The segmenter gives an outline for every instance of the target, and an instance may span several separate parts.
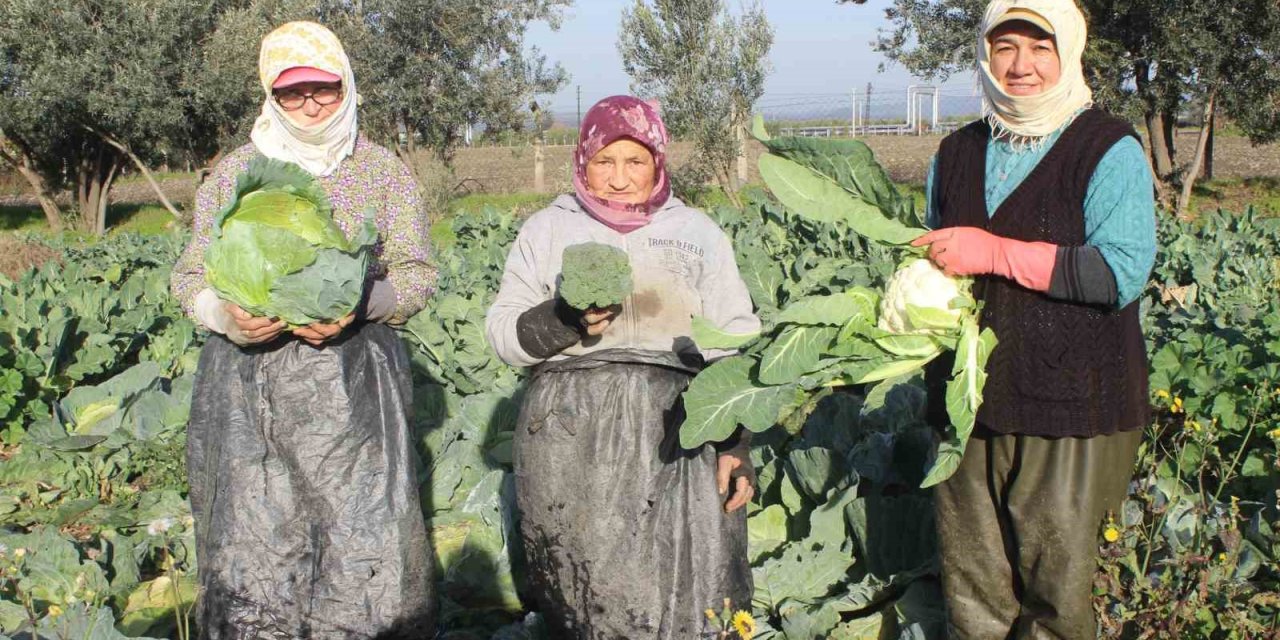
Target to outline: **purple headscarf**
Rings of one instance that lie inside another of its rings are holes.
[[[606,98],[595,104],[586,114],[581,125],[580,140],[574,155],[574,188],[579,201],[591,216],[620,233],[628,233],[649,223],[654,212],[668,201],[671,189],[665,166],[665,155],[668,138],[666,128],[655,108],[648,103],[632,96],[621,95]],[[646,147],[653,155],[656,171],[654,188],[647,202],[631,204],[603,199],[591,193],[587,184],[587,166],[590,159],[606,146],[622,138],[630,138]]]

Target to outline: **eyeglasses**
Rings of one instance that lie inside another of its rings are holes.
[[[335,86],[319,87],[309,92],[304,92],[292,89],[283,89],[273,92],[274,100],[286,111],[293,111],[303,108],[308,98],[320,106],[327,106],[335,103],[341,99],[343,94],[341,87]]]

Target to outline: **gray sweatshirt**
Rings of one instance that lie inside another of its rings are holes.
[[[527,310],[556,296],[563,251],[567,246],[587,242],[605,243],[625,250],[630,258],[635,288],[603,335],[585,345],[581,341],[550,359],[556,360],[611,348],[682,352],[697,350],[689,336],[692,316],[702,315],[720,329],[733,333],[750,333],[761,329],[747,289],[740,275],[729,238],[708,216],[672,197],[646,226],[623,235],[591,217],[572,195],[564,195],[526,221],[508,255],[499,292],[486,317],[487,338],[501,359],[514,366],[528,367],[543,362],[523,350],[517,337],[517,319]],[[709,360],[727,354],[722,351],[701,350],[702,355]]]

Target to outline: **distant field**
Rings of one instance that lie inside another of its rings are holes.
[[[451,201],[470,195],[485,194],[531,194],[534,190],[534,150],[530,147],[487,147],[458,149],[450,172],[429,153],[419,153],[414,162],[427,183],[426,190],[441,197],[440,202]],[[1272,192],[1280,178],[1280,143],[1255,148],[1239,136],[1222,136],[1216,139],[1215,183],[1196,190],[1197,194],[1219,206],[1230,208],[1244,202],[1259,202],[1265,208],[1280,208],[1280,204],[1262,194]],[[928,161],[935,152],[942,136],[875,136],[863,138],[897,183],[918,185],[924,182]],[[157,202],[154,194],[144,181],[131,177],[118,183],[112,191],[113,204],[121,206],[122,215],[145,227],[156,223],[156,213],[148,211],[139,221],[137,214],[143,206]],[[545,192],[552,194],[571,191],[570,159],[572,147],[563,145],[545,147]],[[16,175],[0,172],[0,216],[12,218],[35,203],[25,191],[26,184]],[[161,175],[162,185],[170,199],[182,207],[189,207],[194,198],[196,183],[191,173]],[[689,143],[677,142],[672,145],[669,157],[672,165],[678,167],[687,161],[691,151]],[[1185,131],[1177,140],[1184,160],[1194,147],[1196,135]],[[764,148],[754,142],[749,145],[751,181],[758,181],[755,160]],[[27,226],[11,219],[0,221],[0,229]],[[26,214],[36,224],[41,217],[37,211]]]

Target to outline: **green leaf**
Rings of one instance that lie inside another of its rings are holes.
[[[884,169],[876,160],[871,148],[860,140],[801,137],[788,137],[761,141],[771,153],[792,161],[830,179],[847,191],[879,209],[887,217],[913,227],[923,226],[915,212],[913,199],[898,192]]]
[[[772,140],[766,129],[764,119],[762,114],[756,114],[753,119],[752,123],[751,134],[755,139],[763,143]]]
[[[59,451],[81,451],[90,449],[107,440],[107,436],[103,435],[74,435],[52,441],[45,444],[48,448]]]
[[[837,335],[838,330],[832,327],[791,326],[787,328],[765,348],[761,356],[758,374],[761,383],[773,385],[793,383],[805,374],[815,371],[820,367],[821,355]]]
[[[748,520],[749,555],[753,563],[761,557],[772,553],[787,541],[787,516],[785,508],[780,504],[772,504],[752,515]]]
[[[876,339],[875,343],[886,351],[897,356],[908,357],[925,357],[939,353],[941,348],[934,336],[923,334],[892,334]]]
[[[957,328],[961,321],[961,316],[947,310],[931,307],[924,307],[909,304],[905,306],[907,318],[914,329],[933,329],[952,330]]]
[[[334,249],[326,248],[316,251],[313,263],[296,272],[278,277],[271,283],[269,305],[275,316],[294,326],[302,326],[318,321],[335,321],[352,312],[362,298],[368,257],[365,252],[353,255]]]
[[[776,613],[781,609],[786,601],[801,603],[816,603],[829,594],[834,586],[844,579],[848,570],[854,563],[853,556],[837,547],[823,547],[816,549],[808,549],[801,543],[790,543],[780,557],[768,560],[752,570],[755,588],[753,602],[758,609]]]
[[[150,632],[160,632],[174,621],[174,609],[186,610],[194,606],[196,598],[196,581],[194,576],[182,576],[175,582],[165,574],[154,579],[140,584],[128,595],[119,625],[120,630],[130,636],[137,636]]]
[[[844,366],[839,376],[828,384],[835,386],[858,384],[864,384],[901,376],[918,371],[940,354],[940,351],[931,356],[921,358],[891,359],[876,361],[857,362]]]
[[[703,316],[694,316],[692,320],[692,327],[691,336],[697,346],[701,349],[713,349],[734,350],[739,349],[759,338],[760,332],[745,334],[735,334],[724,331],[716,327]]]
[[[824,604],[816,607],[793,607],[783,613],[782,620],[782,630],[787,640],[825,640],[829,638],[832,631],[840,622],[840,616],[833,608]]]
[[[830,223],[838,221],[845,221],[853,231],[876,242],[893,245],[904,245],[919,236],[924,230],[906,226],[885,216],[877,207],[858,198],[828,178],[794,162],[771,154],[763,154],[759,161],[761,175],[772,193],[789,208],[802,216],[818,222]]]
[[[870,321],[874,321],[879,300],[877,295],[873,290],[857,287],[837,294],[807,297],[789,303],[777,319],[778,324],[790,323],[808,325],[828,325],[841,326],[855,318],[860,318]]]
[[[686,412],[686,418],[680,429],[680,445],[689,450],[705,443],[723,441],[741,424],[756,433],[772,427],[782,405],[792,394],[794,387],[790,385],[766,386],[753,381],[750,374],[754,361],[746,356],[733,356],[716,362],[696,376],[683,395]]]
[[[991,352],[998,345],[995,335],[989,328],[980,332],[977,319],[970,317],[963,322],[957,347],[952,379],[948,382],[946,390],[946,406],[951,425],[945,446],[940,445],[937,460],[926,476],[921,486],[926,487],[932,486],[949,477],[958,465],[972,431],[982,400],[982,393],[987,377],[985,368]]]

